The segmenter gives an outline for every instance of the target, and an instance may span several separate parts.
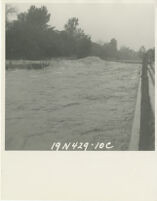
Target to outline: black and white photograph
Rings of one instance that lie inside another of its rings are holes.
[[[131,3],[46,3],[35,3],[9,3],[5,4],[5,150],[8,151],[155,151],[155,12],[153,4]]]

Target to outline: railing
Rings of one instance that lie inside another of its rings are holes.
[[[143,61],[142,67],[141,86],[141,116],[140,131],[140,135],[139,150],[154,150],[155,148],[155,71],[153,58],[152,54],[151,54],[147,52],[144,56]]]
[[[139,89],[137,95],[137,99],[135,111],[131,138],[130,143],[129,150],[135,150],[133,151],[139,150],[148,151],[155,150],[155,71],[153,58],[152,54],[151,54],[147,52],[144,56],[143,59],[141,73],[141,77],[139,83]]]

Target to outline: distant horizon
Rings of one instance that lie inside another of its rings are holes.
[[[48,11],[51,15],[50,20],[48,24],[56,29],[60,31],[64,29],[64,26],[68,19],[72,17],[77,17],[79,20],[79,27],[83,29],[85,33],[91,36],[91,40],[94,42],[103,44],[109,42],[114,37],[117,41],[118,45],[118,49],[124,46],[134,50],[138,51],[141,46],[143,46],[147,49],[153,48],[155,46],[154,31],[154,11],[153,4],[99,4],[89,4],[79,3],[59,4],[55,3],[47,4],[38,4],[18,3],[10,4],[17,9],[17,14],[23,12],[27,11],[30,6],[34,5],[38,7],[43,6],[47,7]],[[15,14],[11,19],[15,18]],[[92,15],[95,14],[96,9],[96,15]]]

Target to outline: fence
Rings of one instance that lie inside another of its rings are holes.
[[[131,138],[129,150],[139,150],[148,151],[155,150],[155,77],[154,58],[151,51],[150,53],[150,51],[144,55],[142,65],[141,77],[139,83],[139,88],[137,96],[137,100],[135,112]]]
[[[155,78],[154,80],[155,74],[155,70],[153,66],[153,62],[150,56],[151,55],[145,54],[143,60],[142,68],[141,85],[141,112],[140,131],[140,135],[139,150],[154,150],[155,148],[155,95],[154,97],[155,89]]]

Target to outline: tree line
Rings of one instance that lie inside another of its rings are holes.
[[[117,40],[113,38],[109,43],[99,44],[92,41],[90,36],[84,32],[84,30],[79,27],[79,22],[78,18],[74,17],[69,19],[66,23],[63,30],[60,31],[53,27],[48,24],[51,16],[46,7],[45,6],[39,7],[31,5],[27,12],[23,12],[18,14],[16,20],[9,21],[8,15],[15,12],[15,8],[7,6],[6,9],[6,59],[27,59],[31,60],[42,59],[49,59],[53,57],[70,57],[79,58],[89,56],[97,56],[103,59],[109,59],[113,60],[118,59],[139,59],[141,54],[143,50],[142,48],[137,52],[126,47],[123,47],[118,50],[117,45]]]
[[[6,26],[6,58],[10,59],[14,58],[19,59],[47,59],[53,57],[67,57],[71,56],[80,57],[84,57],[89,55],[91,47],[91,38],[79,27],[79,23],[78,18],[72,18],[68,20],[64,27],[64,30],[60,31],[56,30],[55,28],[48,25],[50,19],[50,15],[45,5],[40,8],[34,7],[36,6],[31,6],[26,13],[24,12],[17,15],[17,19],[9,23],[7,19]]]

